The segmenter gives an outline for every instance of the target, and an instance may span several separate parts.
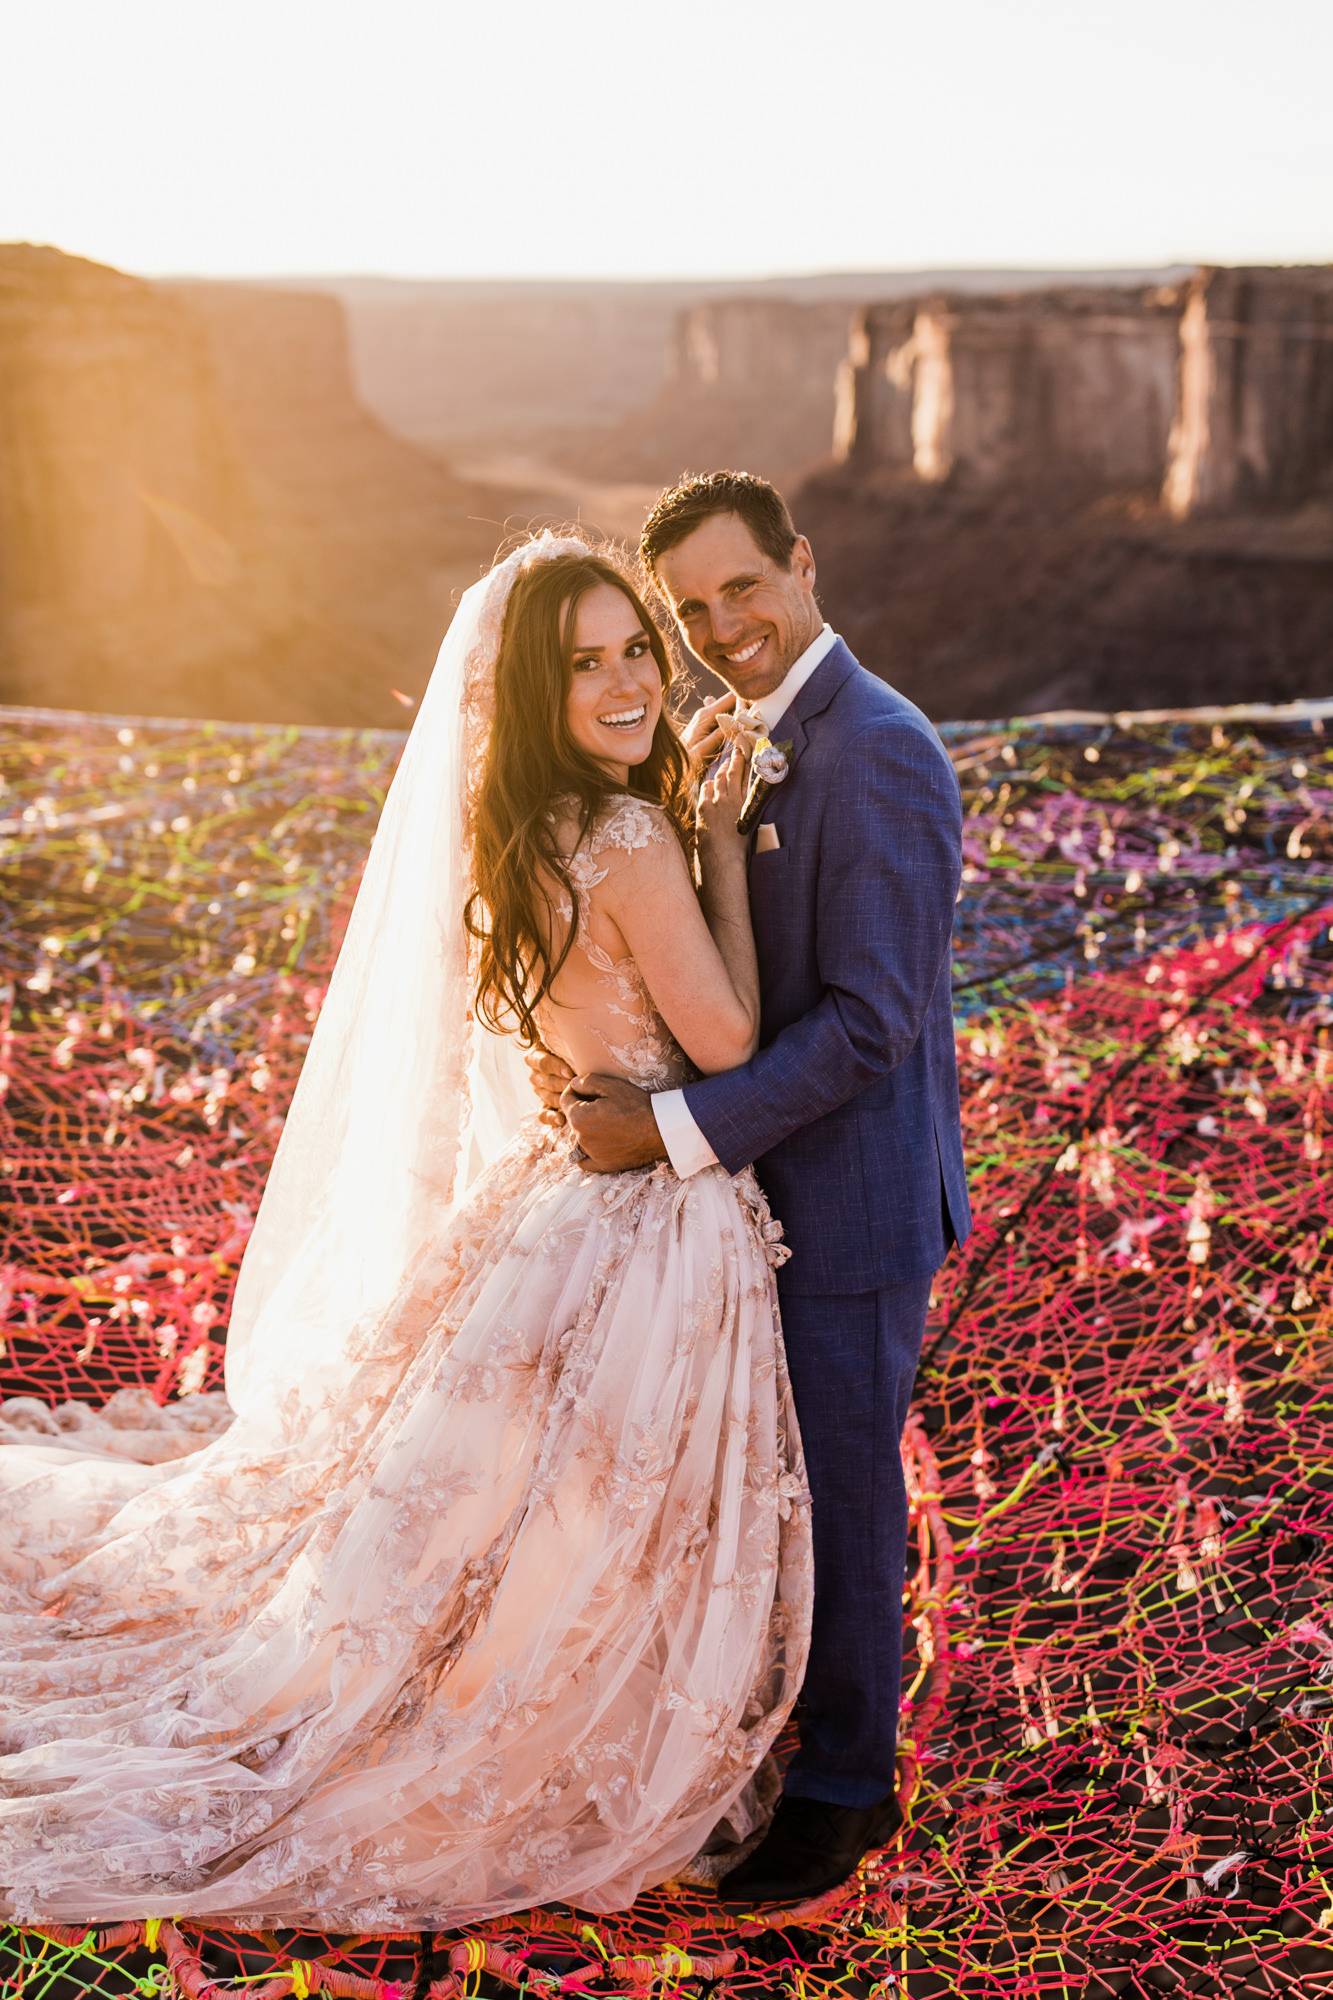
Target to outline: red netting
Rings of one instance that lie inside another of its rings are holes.
[[[847,1890],[772,1927],[723,1924],[703,1894],[659,1891],[618,1920],[548,1910],[432,1940],[231,1939],[187,1927],[4,1935],[0,1972],[13,1992],[146,1991],[165,1973],[190,1994],[226,1977],[264,1993],[494,1990],[973,1994],[1333,1993],[1333,1797],[1325,1783],[1333,1702],[1333,1408],[1325,1379],[1333,1249],[1324,1146],[1333,1053],[1329,760],[1317,733],[1254,720],[1240,733],[1180,722],[1120,729],[1019,727],[957,744],[975,845],[959,921],[960,1052],[977,1234],[942,1277],[908,1450],[920,1540],[902,1776],[916,1803],[909,1831]],[[212,1381],[237,1260],[328,968],[331,926],[348,893],[396,747],[392,740],[155,728],[119,744],[112,730],[16,720],[7,741],[0,833],[18,892],[3,941],[10,999],[0,1170],[11,1199],[2,1391],[59,1402],[141,1382],[163,1399]]]

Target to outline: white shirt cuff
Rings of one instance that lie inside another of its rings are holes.
[[[717,1163],[717,1157],[689,1111],[682,1089],[652,1094],[651,1100],[653,1113],[671,1165],[681,1179],[692,1177],[704,1168]]]

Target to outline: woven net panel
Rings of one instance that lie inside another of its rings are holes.
[[[381,735],[118,728],[89,717],[76,731],[43,723],[11,724],[3,739],[0,850],[6,888],[0,926],[0,1092],[7,1092],[0,1175],[11,1209],[0,1296],[7,1352],[4,1393],[39,1395],[54,1404],[144,1385],[160,1398],[216,1385],[234,1277],[401,740]]]
[[[960,1992],[1217,1991],[1332,1993],[1330,1851],[1321,1786],[1327,1756],[1332,1412],[1326,1389],[1333,1252],[1324,1128],[1333,1067],[1327,909],[1268,934],[1240,931],[1206,948],[974,1022],[960,1045],[981,1222],[965,1256],[939,1281],[940,1320],[920,1386],[921,1419],[941,1467],[940,1508],[958,1563],[945,1614],[951,1651],[948,1713],[933,1730],[917,1810],[917,1852],[902,1889],[913,1963],[949,1970]],[[1293,1021],[1289,995],[1298,958],[1303,1005]]]
[[[1333,1431],[1324,1383],[1330,1317],[1326,1129],[1332,1075],[1330,758],[1312,721],[1162,722],[948,731],[969,814],[953,973],[976,1234],[941,1275],[906,1458],[917,1523],[901,1780],[914,1809],[907,1833],[842,1891],[774,1923],[731,1923],[706,1893],[669,1885],[612,1920],[554,1908],[437,1938],[238,1937],[168,1923],[2,1933],[0,1983],[16,1994],[247,1991],[263,1995],[506,1992],[987,1995],[1200,1992],[1333,1994],[1333,1872],[1322,1787],[1333,1695],[1333,1582],[1327,1574]],[[11,716],[3,733],[0,1179],[6,1198],[0,1394],[61,1429],[127,1390],[202,1412],[217,1381],[234,1276],[400,739]]]

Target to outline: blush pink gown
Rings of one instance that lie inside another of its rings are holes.
[[[778,1325],[772,1266],[784,1254],[754,1177],[712,1167],[684,1183],[666,1166],[601,1177],[577,1165],[568,1139],[531,1120],[421,1252],[395,1304],[366,1334],[315,1420],[241,1419],[182,1458],[147,1464],[101,1448],[98,1426],[44,1437],[0,1424],[0,1566],[7,1584],[0,1643],[0,1908],[15,1920],[77,1921],[184,1915],[245,1924],[421,1930],[555,1900],[608,1911],[686,1867],[719,1821],[751,1825],[754,1777],[794,1700],[805,1661],[812,1591],[808,1504]],[[672,837],[658,810],[622,798],[584,840],[573,865],[582,924],[543,1028],[575,1061],[658,1089],[688,1073],[631,962],[615,959],[597,892],[639,844]]]

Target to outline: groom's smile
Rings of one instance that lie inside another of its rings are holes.
[[[763,635],[742,649],[729,652],[726,656],[732,666],[739,666],[747,663],[757,655],[763,645],[767,644],[767,635]]]
[[[815,565],[808,541],[798,536],[786,569],[758,547],[746,523],[736,514],[712,515],[688,536],[662,553],[655,565],[688,646],[695,656],[749,702],[773,691],[822,629],[823,619],[814,597]]]

